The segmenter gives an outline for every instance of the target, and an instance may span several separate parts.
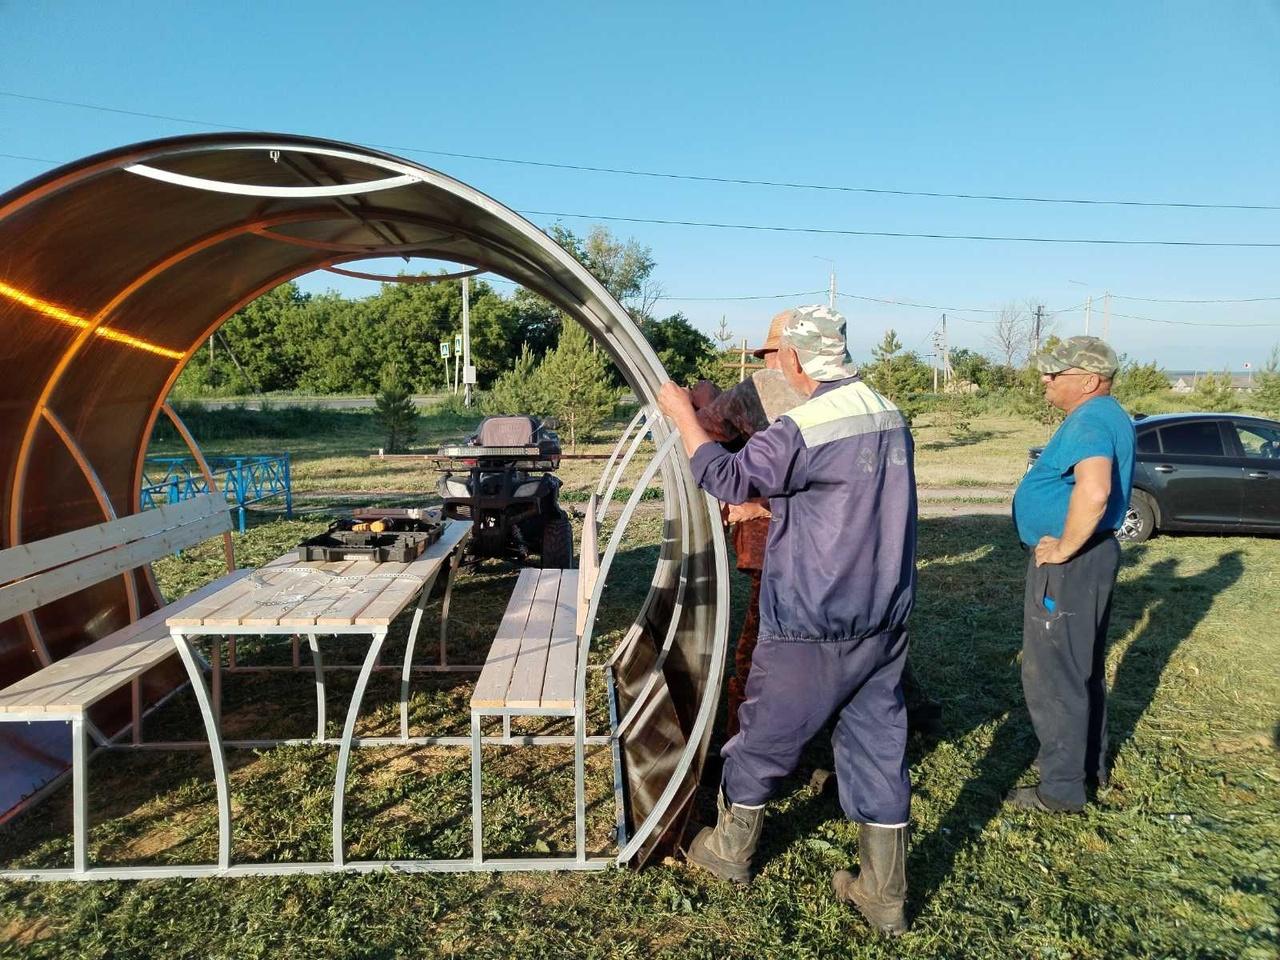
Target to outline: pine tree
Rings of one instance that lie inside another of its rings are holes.
[[[1273,347],[1266,365],[1256,376],[1251,404],[1259,410],[1272,416],[1280,416],[1280,344]]]
[[[538,364],[529,344],[525,343],[511,370],[502,374],[482,399],[482,410],[488,415],[521,415],[546,416],[550,412],[543,387],[543,381]]]
[[[417,411],[412,399],[410,386],[395,363],[388,363],[382,368],[381,388],[376,397],[374,418],[386,435],[384,450],[388,453],[403,452],[417,434]]]
[[[618,398],[618,392],[610,386],[607,355],[592,349],[593,341],[578,323],[568,322],[563,325],[558,346],[547,355],[537,373],[550,412],[558,418],[561,431],[567,431],[571,449],[575,449],[577,440],[585,437],[611,413]]]

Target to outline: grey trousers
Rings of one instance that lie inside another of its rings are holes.
[[[1024,598],[1022,681],[1028,709],[1039,742],[1040,800],[1054,809],[1077,810],[1084,806],[1086,776],[1106,777],[1106,699],[1105,656],[1112,595],[1119,564],[1120,547],[1112,535],[1098,535],[1067,563],[1035,567],[1034,550],[1029,557]]]

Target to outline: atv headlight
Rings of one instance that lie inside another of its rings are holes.
[[[541,479],[522,483],[514,489],[514,496],[518,498],[533,497],[537,496],[541,483]]]
[[[446,494],[452,498],[469,498],[471,495],[469,488],[465,482],[448,477],[445,477],[443,483]]]

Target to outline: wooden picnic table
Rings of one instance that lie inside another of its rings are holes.
[[[228,778],[215,698],[205,680],[193,642],[196,637],[271,636],[306,636],[313,656],[317,698],[317,741],[325,741],[325,674],[318,638],[327,635],[370,635],[371,641],[354,689],[341,736],[333,799],[333,865],[344,864],[343,817],[346,777],[355,725],[368,680],[378,661],[391,624],[417,598],[402,670],[400,696],[402,731],[407,729],[408,689],[414,646],[430,590],[447,562],[450,566],[442,615],[442,638],[447,624],[449,597],[465,543],[471,532],[471,521],[448,520],[440,538],[417,559],[407,563],[366,561],[301,562],[293,552],[189,606],[165,621],[197,696],[212,752],[219,807],[219,868],[230,866],[231,810]],[[211,658],[211,675],[217,689],[220,655]]]

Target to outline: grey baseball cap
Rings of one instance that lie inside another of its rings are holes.
[[[1043,373],[1058,373],[1073,368],[1097,374],[1109,379],[1114,377],[1119,367],[1119,361],[1113,348],[1100,338],[1089,336],[1074,336],[1063,341],[1051,349],[1040,352],[1034,359],[1036,369]]]
[[[842,314],[825,305],[800,306],[788,312],[781,331],[781,340],[796,350],[803,370],[809,377],[821,382],[840,380],[855,375],[858,369],[849,356],[846,337],[846,320]]]

